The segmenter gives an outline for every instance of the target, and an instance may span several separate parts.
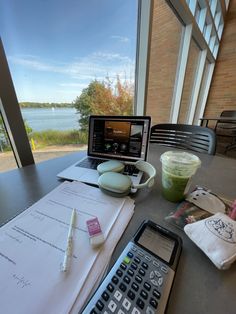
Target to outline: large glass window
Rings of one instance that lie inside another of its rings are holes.
[[[74,1],[54,0],[46,1],[12,0],[1,5],[0,18],[1,35],[16,92],[35,161],[40,161],[75,150],[84,149],[87,142],[87,129],[88,115],[92,113],[99,114],[133,114],[133,104],[138,7],[138,0],[128,1],[124,0],[114,1],[104,0]]]
[[[17,168],[17,165],[15,160],[14,155],[12,151],[9,139],[5,128],[2,117],[1,112],[0,113],[0,172],[3,172]]]

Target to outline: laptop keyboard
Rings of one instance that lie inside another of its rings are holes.
[[[139,171],[134,165],[130,164],[126,164],[124,169],[123,174],[124,174],[132,176],[137,176],[139,172]]]
[[[87,158],[75,165],[78,167],[86,168],[90,169],[94,169],[96,170],[98,165],[106,161],[108,161],[107,160],[91,158]],[[123,174],[124,174],[132,176],[137,176],[139,171],[134,165],[130,164],[126,164],[124,169]]]
[[[87,158],[83,160],[77,164],[75,165],[78,167],[86,168],[91,169],[97,169],[97,166],[102,163],[108,160],[97,159],[93,158]]]

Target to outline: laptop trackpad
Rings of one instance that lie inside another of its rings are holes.
[[[63,171],[57,175],[58,177],[66,179],[79,181],[87,183],[95,184],[97,185],[99,175],[97,171],[97,170],[85,168],[75,167],[76,166],[71,166]]]

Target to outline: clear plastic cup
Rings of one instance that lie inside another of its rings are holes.
[[[172,151],[168,151],[161,155],[160,159],[162,163],[162,193],[165,198],[170,201],[174,202],[178,202],[184,199],[189,187],[190,183],[190,178],[194,175],[201,164],[201,160],[196,155],[186,152]]]

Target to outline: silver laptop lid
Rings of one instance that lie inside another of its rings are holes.
[[[134,162],[140,160],[146,160],[147,156],[151,118],[147,116],[98,116],[90,115],[89,127],[88,156],[90,156],[111,159],[116,159]]]

